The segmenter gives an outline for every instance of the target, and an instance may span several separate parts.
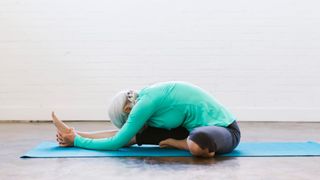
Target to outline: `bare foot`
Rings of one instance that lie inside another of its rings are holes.
[[[166,139],[160,142],[159,144],[160,148],[172,148],[183,149],[188,150],[188,147],[186,139],[182,140],[178,140],[170,138],[169,138],[167,139]]]
[[[57,129],[59,131],[63,133],[65,133],[69,132],[70,127],[67,126],[67,125],[57,118],[54,112],[52,112],[52,116],[53,122]]]
[[[173,145],[173,139],[169,138],[168,139],[162,140],[159,144],[160,148],[172,148],[173,147],[172,143]]]

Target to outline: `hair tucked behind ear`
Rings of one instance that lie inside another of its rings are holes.
[[[123,109],[128,99],[131,103],[131,107],[133,107],[135,105],[138,94],[132,90],[125,90],[119,92],[113,97],[109,106],[108,113],[110,118],[112,122],[116,127],[120,129],[124,124],[126,121],[128,117],[128,114],[124,112],[124,110]]]

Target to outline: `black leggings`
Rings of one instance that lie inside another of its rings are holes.
[[[174,129],[168,130],[159,128],[149,127],[151,126],[145,128],[140,132],[136,136],[136,141],[138,145],[147,144],[159,144],[160,141],[170,138],[181,140],[186,139],[189,135],[189,139],[199,145],[203,149],[208,148],[209,152],[226,153],[230,152],[236,148],[240,141],[241,133],[236,121],[226,127],[212,126],[205,126],[196,128],[189,133],[188,130],[183,127],[179,127]]]

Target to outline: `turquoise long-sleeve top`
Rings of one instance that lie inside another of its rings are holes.
[[[86,138],[76,135],[74,142],[74,146],[83,148],[101,150],[116,150],[126,145],[139,131],[144,125],[160,128],[169,129],[175,128],[179,126],[183,126],[191,132],[195,128],[203,126],[218,126],[225,127],[231,124],[236,119],[233,115],[209,93],[197,86],[186,82],[162,82],[143,88],[138,94],[137,102],[134,106],[129,114],[127,121],[115,136],[109,138],[95,139]]]

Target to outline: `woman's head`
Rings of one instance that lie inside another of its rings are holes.
[[[131,90],[126,90],[118,92],[112,99],[108,110],[108,112],[109,116],[113,124],[120,129],[123,126],[127,119],[130,112],[134,105],[135,105],[138,94],[135,91]]]

